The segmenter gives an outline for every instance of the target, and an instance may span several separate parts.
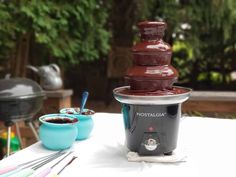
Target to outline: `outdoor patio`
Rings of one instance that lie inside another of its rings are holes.
[[[236,1],[224,0],[201,1],[197,0],[150,0],[146,1],[136,0],[107,0],[39,1],[15,1],[1,0],[0,7],[0,149],[0,176],[33,176],[48,177],[56,174],[61,176],[96,175],[100,173],[105,177],[112,174],[116,176],[151,176],[155,174],[161,177],[171,176],[194,177],[222,176],[235,177],[234,161],[236,157],[235,149],[236,99]],[[18,165],[19,169],[8,168],[7,165]],[[44,160],[34,159],[36,157]]]

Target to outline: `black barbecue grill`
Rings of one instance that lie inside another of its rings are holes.
[[[10,78],[8,79],[0,79],[0,121],[3,121],[8,129],[7,153],[7,155],[9,155],[10,149],[10,141],[11,127],[15,122],[25,120],[30,121],[42,107],[43,101],[45,94],[41,87],[36,82],[29,79],[23,78]],[[30,124],[30,126],[35,134],[36,131],[33,128],[32,124]]]

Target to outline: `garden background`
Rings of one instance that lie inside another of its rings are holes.
[[[61,67],[64,84],[64,88],[74,89],[74,95],[81,95],[82,90],[89,90],[91,99],[101,100],[108,104],[112,101],[112,89],[120,85],[124,85],[123,77],[126,70],[132,63],[130,49],[139,39],[137,26],[137,22],[148,20],[166,21],[168,26],[164,40],[173,46],[172,65],[179,71],[180,77],[177,85],[187,86],[197,90],[214,90],[235,91],[236,87],[236,82],[233,76],[236,69],[236,0],[212,0],[208,1],[194,0],[129,0],[74,0],[68,1],[62,0],[39,1],[35,0],[0,0],[0,77],[4,78],[8,72],[14,77],[28,77],[38,80],[37,75],[26,69],[26,65],[42,66],[51,63],[56,63]]]

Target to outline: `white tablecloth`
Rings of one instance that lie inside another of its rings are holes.
[[[96,113],[94,117],[94,121],[95,125],[91,137],[87,140],[75,142],[71,149],[74,150],[74,154],[78,157],[75,161],[62,172],[60,176],[64,177],[83,176],[105,176],[119,177],[123,176],[134,177],[144,176],[173,177],[224,177],[236,177],[236,120],[195,117],[183,117],[180,124],[178,144],[176,152],[184,152],[188,157],[186,162],[172,164],[162,163],[128,162],[126,156],[126,149],[124,145],[125,140],[122,114]],[[40,142],[35,144],[16,153],[1,161],[0,162],[0,168],[1,168],[10,164],[15,164],[24,162],[53,152],[45,149]],[[67,161],[67,159],[53,169],[52,173],[56,173],[64,164],[70,160],[70,156]],[[50,167],[53,163],[46,165]],[[46,166],[38,170],[39,171],[46,167]]]

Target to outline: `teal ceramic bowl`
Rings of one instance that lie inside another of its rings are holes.
[[[75,116],[66,114],[46,114],[48,115],[40,116],[39,120],[41,124],[39,130],[39,134],[40,140],[41,140],[44,147],[51,150],[61,150],[65,149],[70,148],[75,141],[77,136],[78,132],[77,128],[78,120]]]
[[[78,134],[76,138],[76,140],[83,140],[88,139],[93,129],[94,125],[94,123],[92,117],[94,115],[94,111],[93,110],[85,109],[84,108],[84,112],[85,114],[81,114],[79,113],[80,109],[78,108],[65,108],[60,110],[60,113],[72,115],[76,117],[78,119],[79,123],[78,125],[77,123]],[[89,113],[87,114],[85,113]]]

